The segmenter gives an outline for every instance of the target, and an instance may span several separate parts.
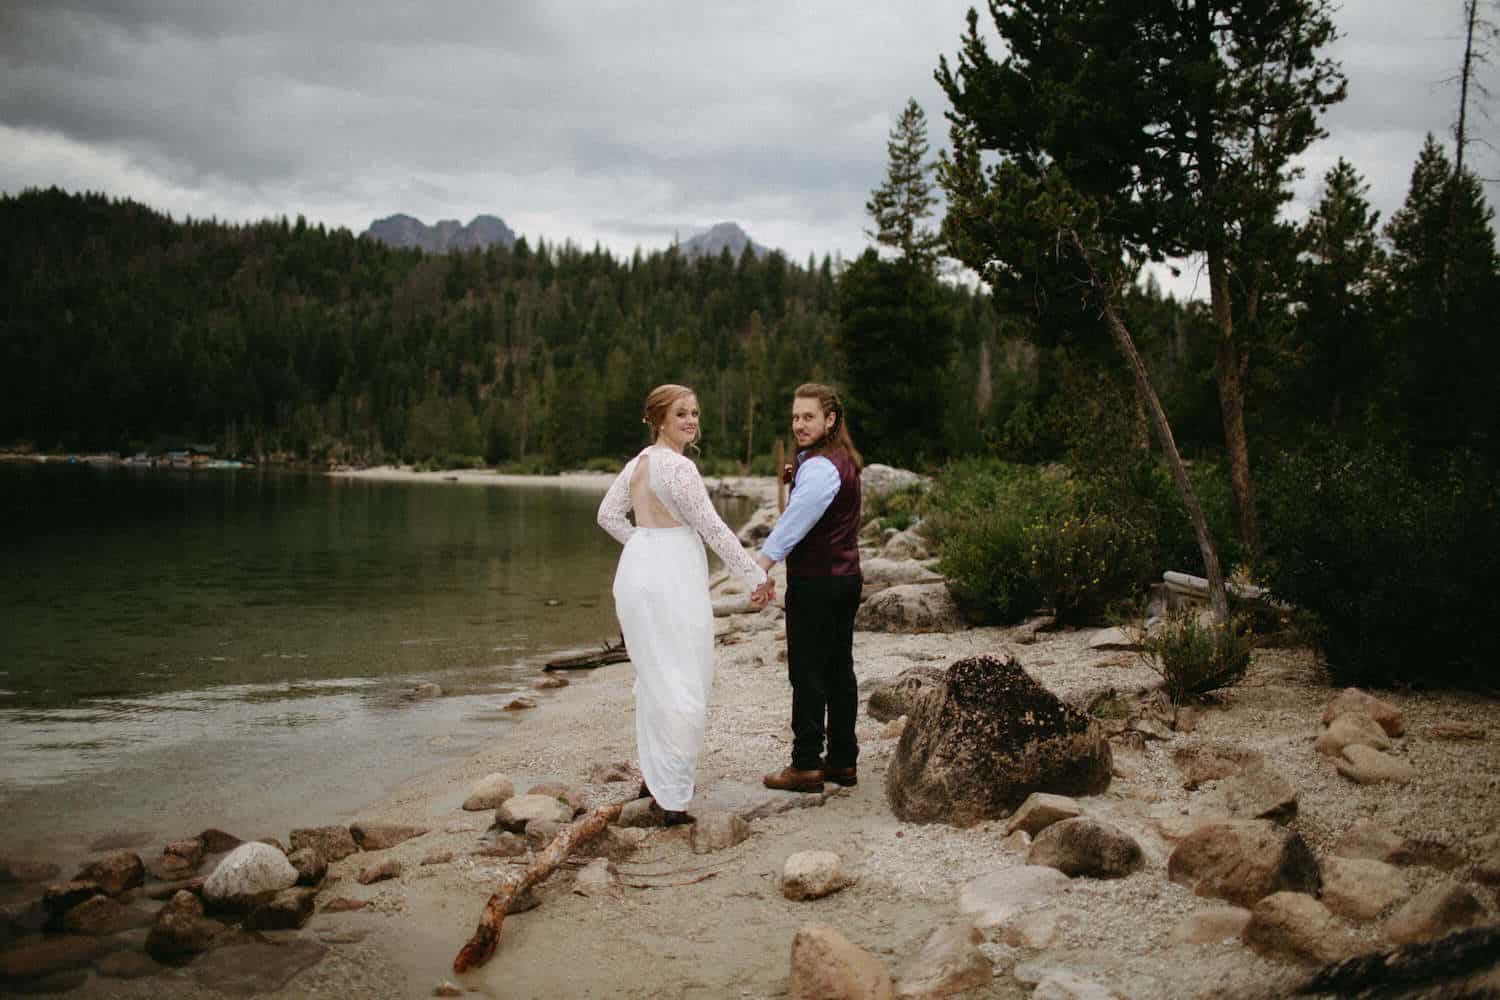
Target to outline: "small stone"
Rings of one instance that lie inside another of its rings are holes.
[[[1242,937],[1251,950],[1264,957],[1315,963],[1333,962],[1348,957],[1359,949],[1324,905],[1310,895],[1297,892],[1278,892],[1261,899],[1252,909]]]
[[[1365,745],[1381,751],[1391,748],[1391,740],[1379,724],[1369,717],[1360,713],[1347,713],[1334,720],[1318,737],[1313,746],[1317,752],[1336,757],[1341,756],[1345,747],[1353,745]]]
[[[1369,920],[1408,896],[1403,875],[1398,869],[1382,861],[1331,856],[1325,859],[1322,866],[1323,882],[1321,901],[1334,913],[1353,920]]]
[[[439,851],[430,853],[423,857],[420,862],[421,866],[441,865],[450,863],[454,857],[453,852],[449,851]]]
[[[785,898],[795,901],[820,898],[845,888],[849,883],[843,870],[841,856],[831,851],[803,851],[792,854],[785,862],[782,881],[782,893]]]
[[[1405,944],[1435,940],[1452,932],[1479,925],[1486,920],[1485,907],[1465,886],[1441,883],[1432,886],[1413,897],[1390,917],[1385,927],[1387,935],[1394,943]]]
[[[432,995],[438,997],[458,997],[464,995],[464,990],[457,985],[449,981],[439,981],[439,983],[433,988]]]
[[[331,864],[358,852],[359,848],[347,827],[339,826],[320,827],[295,829],[290,832],[291,849],[294,851],[303,847],[310,847],[318,851],[325,861]]]
[[[603,894],[611,890],[615,882],[615,868],[607,858],[596,858],[578,870],[575,876],[573,889],[576,893],[587,896]]]
[[[1072,881],[1054,867],[1023,866],[994,872],[976,879],[963,887],[959,897],[959,910],[970,917],[972,924],[982,930],[1002,925],[1022,911],[1040,905],[1070,889]]]
[[[364,867],[357,876],[357,880],[362,886],[401,876],[402,866],[399,860],[395,858],[387,858],[374,864]]]
[[[629,761],[621,760],[620,761],[600,762],[591,766],[586,780],[592,784],[628,782],[635,777],[635,771]]]
[[[569,685],[569,680],[551,673],[535,680],[531,683],[531,687],[536,690],[551,690],[564,688]]]
[[[622,827],[635,827],[639,828],[658,827],[664,823],[664,813],[652,798],[634,800],[625,804],[622,809],[617,824]]]
[[[197,838],[202,843],[206,854],[222,854],[233,850],[243,842],[240,838],[216,828],[210,828],[200,833]]]
[[[534,819],[546,819],[561,823],[567,823],[573,816],[572,806],[551,796],[529,794],[511,797],[496,809],[495,823],[510,832],[523,832],[527,823]]]
[[[1356,688],[1348,688],[1336,695],[1325,708],[1322,718],[1323,724],[1328,725],[1344,714],[1363,714],[1378,723],[1388,736],[1399,737],[1404,734],[1405,728],[1401,712],[1393,705]]]
[[[163,847],[163,855],[182,859],[187,864],[195,868],[203,859],[205,852],[205,847],[203,841],[197,838],[189,838],[169,843]]]
[[[386,823],[356,822],[349,827],[351,836],[363,851],[374,851],[388,849],[406,841],[428,833],[430,828]]]
[[[527,696],[517,696],[503,706],[505,711],[521,711],[535,708],[537,704],[536,700]]]
[[[50,884],[45,888],[42,899],[43,904],[49,913],[56,917],[77,906],[92,897],[103,894],[103,889],[99,883],[91,880],[74,880],[67,882]]]
[[[1134,838],[1110,824],[1087,817],[1076,817],[1058,822],[1045,828],[1035,839],[1027,855],[1027,865],[1053,867],[1071,877],[1122,878],[1138,870],[1145,864],[1141,847]]]
[[[978,946],[983,940],[983,935],[969,924],[955,924],[935,931],[924,944],[920,951],[903,969],[895,990],[898,996],[921,997],[938,997],[986,986],[994,976],[991,963]]]
[[[513,857],[526,854],[528,850],[527,842],[523,836],[506,831],[497,834],[489,844],[470,853],[476,856],[499,857]]]
[[[1241,906],[1251,906],[1266,896],[1283,891],[1317,893],[1322,883],[1317,859],[1300,835],[1267,820],[1238,820],[1203,825],[1181,841],[1168,858],[1168,876],[1171,881],[1191,887],[1200,896],[1219,898]]]
[[[292,887],[298,881],[299,873],[281,852],[268,845],[253,842],[243,844],[223,858],[204,882],[203,893],[205,900],[211,904],[236,909],[248,907],[260,901],[258,897]]]
[[[368,906],[367,901],[345,897],[335,897],[323,905],[322,912],[327,913],[336,913],[357,911]]]
[[[295,887],[276,893],[269,901],[253,910],[246,916],[243,926],[250,930],[288,930],[301,928],[312,915],[318,890],[308,887]]]
[[[1034,838],[1044,829],[1056,822],[1080,816],[1082,811],[1076,801],[1069,797],[1039,792],[1034,792],[1029,795],[1008,821],[1004,832],[1008,835],[1020,829]]]
[[[697,816],[690,833],[690,845],[694,854],[707,854],[727,849],[741,843],[750,836],[750,825],[745,819],[736,813],[725,811],[713,811]]]
[[[461,807],[467,811],[479,811],[496,808],[515,795],[514,786],[510,778],[502,774],[492,773],[481,779],[473,788]]]
[[[1241,907],[1224,906],[1211,908],[1193,914],[1186,918],[1175,927],[1171,936],[1174,942],[1202,945],[1220,943],[1239,940],[1250,918],[1250,911]]]
[[[998,928],[995,937],[998,942],[1010,947],[1035,950],[1045,950],[1053,945],[1062,931],[1075,921],[1070,915],[1054,911],[1028,911],[1017,915]]]
[[[414,700],[424,700],[433,699],[439,697],[443,694],[443,689],[436,683],[427,682],[415,686],[410,693],[410,697]]]
[[[113,896],[143,884],[145,872],[141,858],[136,854],[126,851],[118,851],[92,861],[81,868],[75,879],[95,882],[105,894]]]
[[[287,857],[288,861],[298,873],[298,884],[310,886],[318,885],[326,875],[329,863],[313,848],[304,847],[291,852]]]
[[[1384,782],[1407,783],[1417,778],[1416,770],[1407,762],[1367,746],[1355,744],[1343,748],[1343,759],[1335,763],[1339,773],[1361,785]]]
[[[792,943],[790,993],[792,1000],[893,1000],[894,994],[889,974],[879,959],[851,942],[833,927],[805,926],[798,931]]]
[[[587,809],[588,801],[586,795],[581,789],[556,782],[543,782],[532,785],[528,790],[527,795],[546,795],[564,802],[571,808],[573,816],[579,815]]]
[[[205,951],[224,928],[222,924],[204,917],[203,904],[195,895],[181,890],[158,913],[147,939],[146,950],[152,957],[164,961]]]

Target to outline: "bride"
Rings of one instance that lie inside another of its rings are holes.
[[[597,523],[624,546],[614,579],[613,596],[626,647],[636,670],[636,736],[644,789],[666,813],[667,826],[693,822],[685,811],[694,793],[696,763],[703,744],[708,697],[713,677],[713,627],[704,548],[699,536],[752,588],[757,607],[774,597],[774,585],[763,587],[769,578],[716,513],[694,463],[682,452],[698,438],[699,404],[692,389],[671,383],[653,389],[647,396],[643,421],[651,428],[652,442],[623,468],[599,506]],[[634,527],[625,517],[634,509]]]

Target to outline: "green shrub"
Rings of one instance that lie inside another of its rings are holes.
[[[1457,454],[1421,469],[1403,454],[1375,444],[1359,448],[1333,441],[1314,443],[1296,453],[1284,453],[1266,465],[1259,484],[1267,582],[1275,596],[1317,616],[1322,654],[1336,683],[1380,686],[1494,688],[1493,666],[1500,652],[1492,624],[1495,595],[1500,589],[1500,504],[1496,472],[1468,454]]]
[[[1107,513],[1093,512],[1082,514],[1067,512],[1035,520],[1023,528],[1022,539],[1028,572],[1044,603],[1051,605],[1060,623],[1075,624],[1101,619],[1107,606],[1138,591],[1151,577],[1150,553],[1152,540],[1148,533],[1126,521]]]
[[[871,498],[864,503],[863,517],[866,522],[878,519],[883,527],[894,528],[899,531],[906,530],[925,510],[928,485],[918,483]]]
[[[1145,636],[1143,646],[1153,668],[1163,676],[1166,690],[1173,704],[1232,685],[1240,680],[1247,671],[1254,637],[1244,619],[1235,618],[1225,627],[1202,622],[1196,609],[1186,608],[1170,614]]]
[[[1027,569],[1024,548],[1024,521],[1011,512],[997,509],[984,514],[967,517],[949,534],[941,548],[939,570],[951,583],[956,597],[969,615],[983,622],[1007,623],[1019,620],[1039,605],[1040,593]]]

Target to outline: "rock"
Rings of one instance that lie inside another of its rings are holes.
[[[588,808],[588,801],[585,794],[581,789],[556,782],[545,782],[532,785],[528,790],[527,795],[546,795],[566,803],[571,809],[573,817],[582,813]]]
[[[1405,727],[1401,712],[1393,705],[1356,688],[1348,688],[1336,695],[1325,708],[1322,718],[1324,724],[1329,725],[1342,715],[1353,713],[1362,714],[1376,721],[1388,736],[1399,737],[1405,733]]]
[[[1174,762],[1184,777],[1184,789],[1193,790],[1206,783],[1241,774],[1264,763],[1264,757],[1257,752],[1238,748],[1219,747],[1202,744],[1193,744],[1175,749],[1172,754]]]
[[[1049,826],[1060,821],[1080,816],[1082,812],[1076,801],[1065,796],[1038,792],[1030,794],[1007,822],[1004,832],[1007,836],[1020,829],[1032,838]]]
[[[95,882],[105,894],[113,896],[143,884],[145,871],[141,858],[136,854],[126,851],[118,851],[97,859],[83,866],[74,879]]]
[[[367,901],[345,897],[335,897],[323,905],[322,912],[327,913],[336,913],[357,911],[364,908],[368,905]]]
[[[1016,830],[1002,838],[1001,844],[1005,849],[1016,852],[1023,852],[1028,851],[1032,842],[1032,836],[1023,830]]]
[[[1316,894],[1322,886],[1318,862],[1300,835],[1266,820],[1240,820],[1206,825],[1191,833],[1176,846],[1168,860],[1168,876],[1171,881],[1192,887],[1198,896],[1219,898],[1248,908],[1272,893],[1286,891]]]
[[[302,971],[318,963],[328,952],[328,946],[309,939],[298,937],[273,943],[254,942],[218,948],[194,962],[190,968],[190,974],[195,982],[213,995],[233,994],[248,996],[277,993]]]
[[[528,850],[528,844],[524,837],[507,831],[502,831],[497,834],[486,846],[471,853],[479,856],[498,857],[513,857],[526,854]]]
[[[849,883],[843,870],[841,857],[834,852],[816,850],[793,853],[785,862],[782,880],[782,893],[785,898],[795,901],[821,898],[845,888]]]
[[[1083,713],[1066,704],[1029,677],[1017,661],[978,656],[960,660],[948,669],[941,689],[918,701],[886,772],[886,797],[897,817],[908,822],[940,821],[960,825],[1007,816],[1032,793],[1041,791],[1064,795],[1098,794],[1109,787],[1112,755],[1101,729]]]
[[[1066,970],[1054,970],[1048,972],[1037,984],[1031,995],[1031,1000],[1117,1000],[1114,994],[1093,981]]]
[[[690,833],[691,850],[696,854],[709,854],[735,846],[748,838],[751,832],[749,823],[737,814],[721,811],[698,815]]]
[[[896,995],[910,997],[940,997],[988,985],[994,975],[991,963],[978,946],[983,940],[983,935],[969,924],[955,924],[935,931],[903,969],[896,985]]]
[[[622,827],[645,828],[663,826],[664,814],[653,798],[634,800],[625,804],[621,811],[617,824]]]
[[[486,776],[475,785],[461,807],[467,811],[480,811],[495,808],[514,796],[515,792],[512,780],[503,774],[493,773]]]
[[[1416,779],[1416,770],[1407,762],[1367,746],[1355,744],[1344,747],[1342,760],[1335,762],[1339,773],[1360,784],[1368,784],[1384,782],[1407,783]]]
[[[797,931],[792,944],[790,995],[793,1000],[893,1000],[894,993],[889,975],[879,959],[852,943],[832,927],[806,926]]]
[[[1062,931],[1076,922],[1072,915],[1053,910],[1039,910],[1022,913],[1012,918],[998,928],[995,934],[995,940],[1009,947],[1034,950],[1044,950],[1053,946]]]
[[[904,715],[909,716],[915,703],[935,691],[941,691],[946,675],[945,669],[927,666],[914,666],[903,671],[891,680],[871,685],[866,704],[867,714],[878,721],[890,721]]]
[[[1451,883],[1440,883],[1431,886],[1416,895],[1392,914],[1385,926],[1386,935],[1396,944],[1408,944],[1435,940],[1452,932],[1476,926],[1486,921],[1485,907],[1466,887]]]
[[[210,855],[226,853],[238,847],[243,841],[238,837],[216,828],[210,828],[201,832],[197,838],[203,845],[205,853]]]
[[[65,934],[26,937],[0,952],[0,983],[7,988],[22,981],[39,979],[58,972],[85,967],[96,957],[105,952],[108,946],[98,938],[84,935]]]
[[[54,864],[15,858],[0,858],[0,884],[11,882],[41,882],[53,880],[61,873],[60,867]]]
[[[513,698],[503,706],[503,710],[508,711],[519,711],[532,709],[537,707],[537,701],[531,697],[525,696],[518,696]]]
[[[1294,991],[1298,994],[1342,997],[1423,998],[1465,998],[1494,997],[1500,980],[1500,925],[1456,932],[1435,941],[1406,945],[1349,959],[1320,969]]]
[[[863,467],[861,474],[861,489],[862,497],[867,500],[900,490],[930,482],[929,478],[910,471],[878,463],[873,463]]]
[[[591,784],[627,782],[635,779],[636,773],[634,768],[629,761],[617,761],[597,763],[591,766],[586,780]]]
[[[438,997],[459,997],[464,995],[464,989],[456,984],[449,981],[444,980],[439,982],[433,987],[432,995]]]
[[[1403,875],[1397,868],[1378,860],[1333,856],[1325,859],[1322,865],[1322,902],[1334,913],[1353,920],[1369,920],[1408,896]]]
[[[1380,725],[1367,716],[1359,713],[1347,713],[1338,717],[1319,735],[1314,744],[1315,751],[1339,758],[1346,746],[1357,745],[1368,746],[1378,750],[1386,750],[1392,745],[1390,739]]]
[[[568,680],[555,674],[548,674],[531,682],[531,688],[535,690],[552,690],[564,688],[570,685]]]
[[[172,842],[165,845],[162,852],[164,858],[177,858],[190,869],[195,870],[202,860],[205,854],[205,847],[202,840],[196,837]]]
[[[880,557],[889,560],[918,560],[927,559],[930,554],[926,541],[913,527],[896,534],[886,541],[881,550]]]
[[[1088,641],[1088,649],[1098,651],[1139,651],[1144,648],[1141,644],[1139,636],[1119,627],[1111,627],[1097,630]]]
[[[1250,911],[1244,908],[1229,906],[1219,906],[1197,912],[1184,919],[1172,931],[1171,938],[1173,942],[1200,945],[1222,943],[1230,940],[1239,941],[1250,918]]]
[[[259,897],[292,887],[298,881],[299,873],[281,852],[268,845],[253,842],[243,844],[223,858],[204,882],[203,895],[206,902],[212,905],[233,909],[247,908],[261,901]]]
[[[743,545],[757,547],[769,536],[779,516],[776,502],[772,502],[757,509],[738,532],[738,539]]]
[[[959,910],[969,916],[973,925],[981,929],[999,926],[1023,911],[1047,901],[1071,888],[1071,880],[1056,868],[1035,866],[1023,866],[994,872],[974,880],[961,889],[959,899]]]
[[[119,951],[102,956],[93,963],[94,971],[101,977],[111,979],[123,979],[127,980],[143,978],[157,974],[163,970],[163,966],[144,953],[136,951]]]
[[[882,738],[889,739],[898,739],[903,735],[908,724],[908,717],[904,714],[886,723],[881,732]]]
[[[153,921],[150,916],[142,911],[125,905],[108,896],[98,895],[85,900],[67,911],[63,917],[62,925],[66,931],[99,936],[115,934],[130,929],[149,925]]]
[[[567,823],[573,816],[572,806],[549,795],[528,794],[511,797],[498,807],[495,814],[495,824],[512,832],[523,832],[528,822],[536,819],[549,820],[560,823]]]
[[[301,928],[312,916],[318,890],[308,887],[297,887],[279,891],[267,902],[251,911],[244,920],[244,928],[251,930],[289,930]]]
[[[1370,859],[1395,863],[1394,858],[1404,845],[1402,838],[1373,822],[1366,822],[1357,825],[1345,833],[1334,845],[1332,853],[1340,857]]]
[[[319,884],[327,873],[328,863],[315,849],[304,847],[292,852],[286,859],[298,873],[298,884],[312,886]]]
[[[362,886],[401,876],[402,866],[399,860],[394,858],[386,858],[378,862],[365,867],[358,873],[357,880]]]
[[[416,700],[427,700],[440,697],[443,693],[443,689],[436,683],[427,682],[416,685],[409,694],[411,699]]]
[[[535,819],[527,822],[524,833],[525,840],[529,849],[533,851],[540,851],[553,841],[561,831],[567,828],[568,824],[546,819]]]
[[[50,884],[44,890],[42,900],[43,906],[54,919],[59,919],[67,911],[79,905],[90,898],[103,894],[103,890],[99,883],[91,880],[75,880],[67,882]]]
[[[941,583],[944,578],[922,562],[907,558],[895,559],[876,556],[867,559],[861,558],[861,573],[863,582],[861,594],[865,599],[892,587],[905,585]]]
[[[325,861],[334,863],[356,853],[359,849],[348,829],[342,826],[324,826],[320,827],[293,829],[290,833],[291,850],[295,851],[306,846],[316,850]]]
[[[351,836],[363,851],[374,851],[388,849],[406,841],[428,833],[430,828],[386,823],[356,822],[349,827]]]
[[[158,912],[146,942],[146,950],[152,957],[162,961],[167,961],[207,950],[224,926],[205,917],[202,903],[196,896],[181,890]]]
[[[1077,817],[1061,821],[1045,828],[1035,839],[1027,855],[1027,865],[1052,867],[1071,877],[1122,878],[1138,870],[1144,865],[1144,854],[1135,839],[1112,825],[1087,817]]]
[[[907,584],[887,588],[861,603],[856,615],[855,629],[859,631],[913,634],[962,631],[965,625],[957,603],[945,583]]]
[[[614,888],[616,871],[613,864],[606,858],[596,858],[578,870],[574,878],[573,890],[577,893],[587,896],[604,894],[609,892]]]
[[[1282,891],[1266,896],[1253,907],[1243,935],[1244,942],[1261,957],[1307,962],[1328,962],[1347,957],[1359,949],[1326,907],[1310,894]]]
[[[1234,819],[1265,819],[1286,824],[1296,815],[1298,804],[1298,793],[1285,779],[1262,766],[1250,768],[1240,774],[1223,779],[1212,791],[1205,793],[1198,805],[1199,812],[1209,814],[1221,810],[1226,817]]]
[[[643,828],[624,828],[617,826],[609,826],[597,837],[593,838],[573,852],[573,857],[604,857],[617,862],[627,859],[650,835],[648,830]]]

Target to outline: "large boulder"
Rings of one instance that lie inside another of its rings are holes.
[[[1053,824],[1080,816],[1081,810],[1077,802],[1069,797],[1037,792],[1030,795],[1009,819],[1003,833],[1008,836],[1019,830],[1024,832],[1030,837],[1034,837]]]
[[[1340,757],[1347,746],[1361,744],[1383,751],[1390,748],[1391,740],[1380,725],[1368,716],[1353,711],[1340,716],[1321,732],[1314,745],[1315,750],[1326,755]]]
[[[495,824],[512,832],[523,832],[528,822],[539,819],[550,820],[559,823],[567,823],[573,818],[573,810],[570,804],[550,795],[538,794],[526,794],[512,797],[498,807],[495,814]]]
[[[861,472],[861,491],[863,499],[869,499],[902,489],[929,482],[929,478],[914,472],[878,463],[874,463],[864,466]]]
[[[945,669],[929,666],[914,666],[903,671],[894,678],[887,681],[878,681],[870,685],[867,700],[867,714],[879,721],[890,721],[905,715],[910,716],[917,700],[942,687],[946,673]]]
[[[894,560],[907,559],[927,559],[930,554],[927,541],[914,527],[897,533],[889,538],[881,548],[881,557]]]
[[[191,893],[184,890],[179,892],[159,911],[147,938],[145,948],[150,955],[162,961],[167,961],[207,950],[219,934],[224,930],[224,926],[205,917],[202,902]]]
[[[1365,715],[1378,723],[1388,736],[1399,737],[1406,731],[1401,711],[1391,704],[1356,688],[1348,688],[1336,695],[1325,708],[1322,718],[1324,725],[1330,724],[1343,715],[1353,713]]]
[[[1262,899],[1253,908],[1243,934],[1244,942],[1256,953],[1268,958],[1310,962],[1330,962],[1349,956],[1358,949],[1352,938],[1328,909],[1313,896],[1297,892],[1277,892]]]
[[[779,516],[776,503],[770,503],[757,509],[737,533],[741,543],[747,546],[759,546],[770,534]]]
[[[905,997],[939,997],[988,986],[994,976],[991,963],[979,946],[983,941],[982,933],[967,922],[940,928],[931,935],[918,953],[903,969],[897,987],[897,995]]]
[[[908,634],[961,631],[965,626],[958,604],[944,583],[906,584],[885,589],[862,603],[856,613],[855,628],[861,631],[903,633]]]
[[[1140,869],[1144,863],[1144,855],[1138,842],[1126,833],[1111,825],[1092,818],[1082,816],[1056,822],[1042,830],[1031,846],[1027,858],[1027,865],[1052,867],[1071,877],[1079,876],[1105,879],[1124,877]]]
[[[890,975],[878,958],[848,940],[843,934],[831,927],[807,926],[798,931],[792,943],[790,989],[792,1000],[895,1000]]]
[[[923,563],[914,559],[893,559],[878,556],[861,560],[862,596],[867,599],[875,594],[895,586],[939,583],[943,581],[943,577]]]
[[[298,871],[276,847],[252,841],[242,845],[225,856],[204,882],[203,898],[212,905],[232,908],[249,907],[263,901],[267,897],[295,885],[300,877]]]
[[[909,721],[886,772],[886,796],[898,818],[916,822],[944,822],[961,825],[1007,816],[1033,792],[1042,791],[1065,795],[1092,795],[1106,791],[1111,779],[1112,757],[1105,734],[1085,714],[1066,704],[1029,677],[1016,660],[981,656],[962,659],[948,669],[941,688],[914,704]]]
[[[512,780],[504,774],[492,773],[487,775],[476,784],[462,805],[462,809],[469,811],[480,811],[496,808],[516,794]]]
[[[1390,783],[1405,784],[1416,779],[1417,773],[1414,767],[1405,760],[1361,744],[1349,744],[1342,749],[1342,759],[1336,761],[1336,768],[1340,774],[1360,784]]]
[[[1321,900],[1333,913],[1354,920],[1369,920],[1409,896],[1403,873],[1395,867],[1380,860],[1349,858],[1332,855],[1322,861],[1323,886]]]
[[[1485,907],[1466,886],[1453,883],[1438,883],[1429,887],[1409,900],[1390,917],[1386,925],[1387,936],[1395,943],[1404,944],[1435,940],[1457,930],[1463,930],[1485,922],[1486,916]]]
[[[1222,899],[1248,908],[1272,893],[1287,891],[1317,895],[1322,885],[1318,861],[1300,835],[1267,820],[1244,820],[1204,825],[1183,839],[1168,858],[1168,876],[1171,881],[1192,887],[1198,896]]]

